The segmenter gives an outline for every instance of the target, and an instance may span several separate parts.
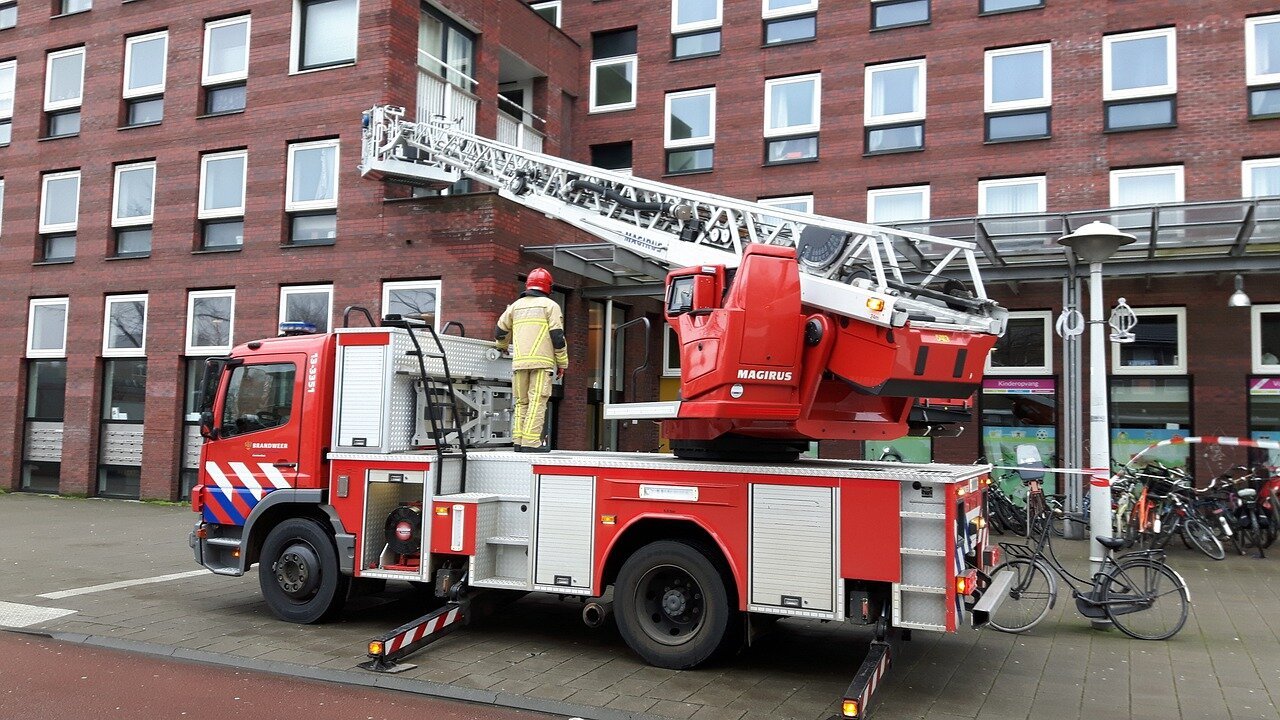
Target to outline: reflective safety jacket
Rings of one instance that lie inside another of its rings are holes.
[[[499,349],[504,350],[510,345],[512,349],[514,370],[567,368],[569,361],[563,327],[563,315],[557,303],[540,291],[530,290],[507,307],[498,321],[495,336]]]

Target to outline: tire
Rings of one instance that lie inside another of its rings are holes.
[[[1004,569],[1013,570],[1015,576],[1009,587],[1009,593],[990,616],[988,625],[1001,632],[1016,633],[1028,631],[1044,619],[1056,599],[1056,578],[1041,562],[1023,558],[1015,558],[1001,564],[990,572],[993,577]]]
[[[305,519],[295,518],[284,521],[271,530],[263,544],[258,571],[262,595],[272,613],[277,617],[288,622],[306,624],[331,621],[339,615],[347,599],[351,579],[339,571],[336,547],[331,537],[318,523]]]
[[[1250,515],[1250,530],[1252,543],[1258,550],[1258,557],[1261,558],[1265,557],[1265,541],[1264,534],[1260,526],[1258,515],[1259,510],[1256,507]]]
[[[1183,521],[1182,534],[1184,541],[1189,543],[1212,559],[1221,561],[1225,559],[1225,551],[1220,541],[1215,537],[1210,528],[1198,519],[1190,518]]]
[[[641,547],[627,559],[620,570],[614,589],[615,616],[620,633],[630,648],[650,665],[670,669],[686,669],[698,666],[731,646],[737,635],[730,630],[736,626],[739,613],[730,605],[724,577],[703,550],[683,542],[659,541]]]
[[[1100,587],[1099,596],[1112,623],[1123,632],[1133,638],[1145,640],[1164,640],[1176,634],[1185,624],[1189,609],[1189,594],[1182,578],[1165,564],[1150,559],[1141,558],[1125,561],[1109,570]]]

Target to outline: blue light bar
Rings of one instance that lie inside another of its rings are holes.
[[[300,321],[288,321],[279,323],[279,331],[281,335],[286,336],[309,334],[314,334],[316,331],[316,326],[312,323]]]

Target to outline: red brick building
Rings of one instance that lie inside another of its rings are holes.
[[[1280,432],[1280,291],[1276,290],[1280,165],[1280,15],[1263,1],[1230,0],[1206,10],[1147,0],[1125,3],[1015,0],[831,2],[827,0],[457,0],[296,0],[290,1],[61,0],[53,6],[0,1],[0,302],[0,418],[14,429],[0,443],[0,488],[133,497],[177,498],[191,478],[195,373],[203,357],[275,331],[281,319],[337,325],[346,306],[430,309],[483,335],[537,258],[520,248],[586,240],[559,224],[465,184],[444,195],[388,186],[359,178],[359,111],[381,102],[404,105],[420,116],[444,113],[476,131],[561,155],[713,192],[976,240],[984,251],[992,295],[1021,314],[994,360],[1001,373],[978,398],[983,417],[965,435],[911,450],[958,462],[1032,440],[1056,458],[1063,454],[1061,403],[1072,372],[1050,327],[1063,306],[1069,264],[1052,240],[1097,215],[1138,235],[1140,249],[1109,265],[1108,305],[1121,295],[1142,312],[1138,342],[1117,351],[1112,411],[1118,447],[1175,432],[1245,435]],[[606,293],[560,270],[574,365],[556,408],[559,446],[653,448],[651,426],[610,427],[598,419]],[[1237,272],[1243,273],[1253,308],[1225,308]],[[615,304],[613,321],[657,310],[647,299]],[[1205,456],[1196,467],[1206,471],[1233,459]],[[658,392],[656,373],[640,390]]]

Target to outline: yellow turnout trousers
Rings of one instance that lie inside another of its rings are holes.
[[[515,397],[515,407],[512,431],[514,445],[526,447],[538,447],[542,445],[542,437],[546,411],[546,405],[551,392],[554,371],[546,368],[513,370],[513,389]]]

